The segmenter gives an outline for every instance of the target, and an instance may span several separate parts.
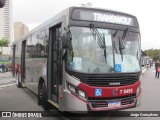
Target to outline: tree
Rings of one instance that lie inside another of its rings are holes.
[[[155,61],[159,59],[160,59],[160,49],[149,49],[144,51],[147,55],[148,56],[154,60]]]
[[[0,44],[1,50],[1,54],[3,54],[3,47],[7,46],[8,44],[8,43],[7,39],[3,38],[1,39],[0,40]]]

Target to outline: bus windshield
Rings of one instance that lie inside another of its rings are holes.
[[[70,70],[79,72],[88,73],[104,73],[123,72],[139,72],[140,70],[140,38],[138,33],[136,33],[130,32],[126,34],[126,31],[115,30],[109,29],[96,28],[92,26],[93,27],[70,27],[70,30],[72,38],[71,43],[67,51],[67,58],[66,62],[67,66]]]

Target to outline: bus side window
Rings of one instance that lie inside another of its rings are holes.
[[[46,34],[43,40],[43,45],[40,47],[42,47],[41,50],[41,57],[47,57],[48,53],[48,39]]]
[[[44,54],[45,52],[45,57],[47,57],[48,53],[48,38],[46,34],[45,41],[45,49]]]
[[[38,57],[43,57],[41,58],[46,57],[47,57],[47,55],[48,49],[47,51],[48,47],[47,49],[48,45],[48,39],[46,33],[46,29],[45,29],[41,31],[39,36],[38,39],[39,46],[38,47]]]

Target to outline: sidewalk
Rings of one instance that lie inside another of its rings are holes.
[[[0,73],[0,86],[11,84],[16,83],[16,79],[11,75],[11,72],[8,72],[4,73]]]

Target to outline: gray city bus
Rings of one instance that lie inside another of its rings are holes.
[[[102,9],[79,7],[71,7],[59,13],[59,14],[30,31],[30,32],[14,42],[12,46],[13,48],[12,70],[13,76],[17,77],[17,87],[26,87],[38,95],[38,104],[47,109],[52,105],[59,109],[61,111],[100,111],[115,110],[135,107],[140,105],[141,101],[141,83],[140,79],[141,73],[141,46],[140,31],[137,19],[135,16],[120,12]]]

